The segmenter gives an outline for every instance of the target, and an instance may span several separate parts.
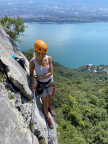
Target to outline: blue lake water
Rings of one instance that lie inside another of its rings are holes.
[[[92,64],[98,65],[103,64],[107,65],[108,63],[108,23],[86,23],[66,24],[59,24],[53,23],[49,24],[31,23],[25,23],[26,28],[23,36],[21,36],[22,43],[18,44],[21,50],[25,51],[28,49],[33,48],[33,45],[36,39],[41,39],[48,43],[47,44],[49,49],[48,50],[48,55],[52,55],[53,60],[58,62],[61,64],[70,68],[75,68],[81,66],[81,65]]]

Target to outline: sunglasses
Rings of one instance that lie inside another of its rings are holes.
[[[37,53],[35,50],[36,55],[39,56],[44,56],[46,54]]]

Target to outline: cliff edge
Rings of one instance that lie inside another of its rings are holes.
[[[32,92],[29,87],[29,63],[25,56],[23,54],[10,37],[6,34],[1,26],[0,27],[0,144],[52,144],[58,144],[57,137],[56,124],[51,116],[50,114],[50,116],[52,120],[54,125],[54,129],[49,129],[46,123],[43,112],[42,111],[42,105],[39,97],[36,98],[33,106],[32,100],[33,96]],[[14,55],[19,58],[23,58],[25,61],[25,70],[14,58],[13,60],[12,55]]]

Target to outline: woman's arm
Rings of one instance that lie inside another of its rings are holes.
[[[37,79],[39,80],[43,80],[43,79],[47,78],[53,74],[53,70],[52,57],[50,56],[48,56],[49,66],[49,72],[48,73],[38,77]]]

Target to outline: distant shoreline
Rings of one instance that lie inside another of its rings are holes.
[[[49,24],[54,23],[62,24],[65,23],[71,23],[69,24],[74,23],[94,23],[98,22],[96,23],[102,22],[107,23],[108,21],[108,19],[100,19],[102,18],[98,19],[91,19],[93,18],[89,19],[90,18],[86,19],[83,18],[79,19],[70,19],[72,18],[66,19],[60,19],[56,18],[54,19],[50,19],[43,17],[45,18],[40,18],[42,17],[35,19],[37,18],[26,18],[22,17],[25,23],[35,23],[36,22],[41,24],[42,22],[42,24],[45,23]]]
[[[42,21],[44,22],[34,21],[24,21],[24,23],[33,23],[46,24],[78,24],[91,23],[108,23],[108,21],[99,21],[85,22],[79,22],[81,21],[77,22],[66,22],[68,21],[62,22],[53,22],[47,21],[49,22]]]

